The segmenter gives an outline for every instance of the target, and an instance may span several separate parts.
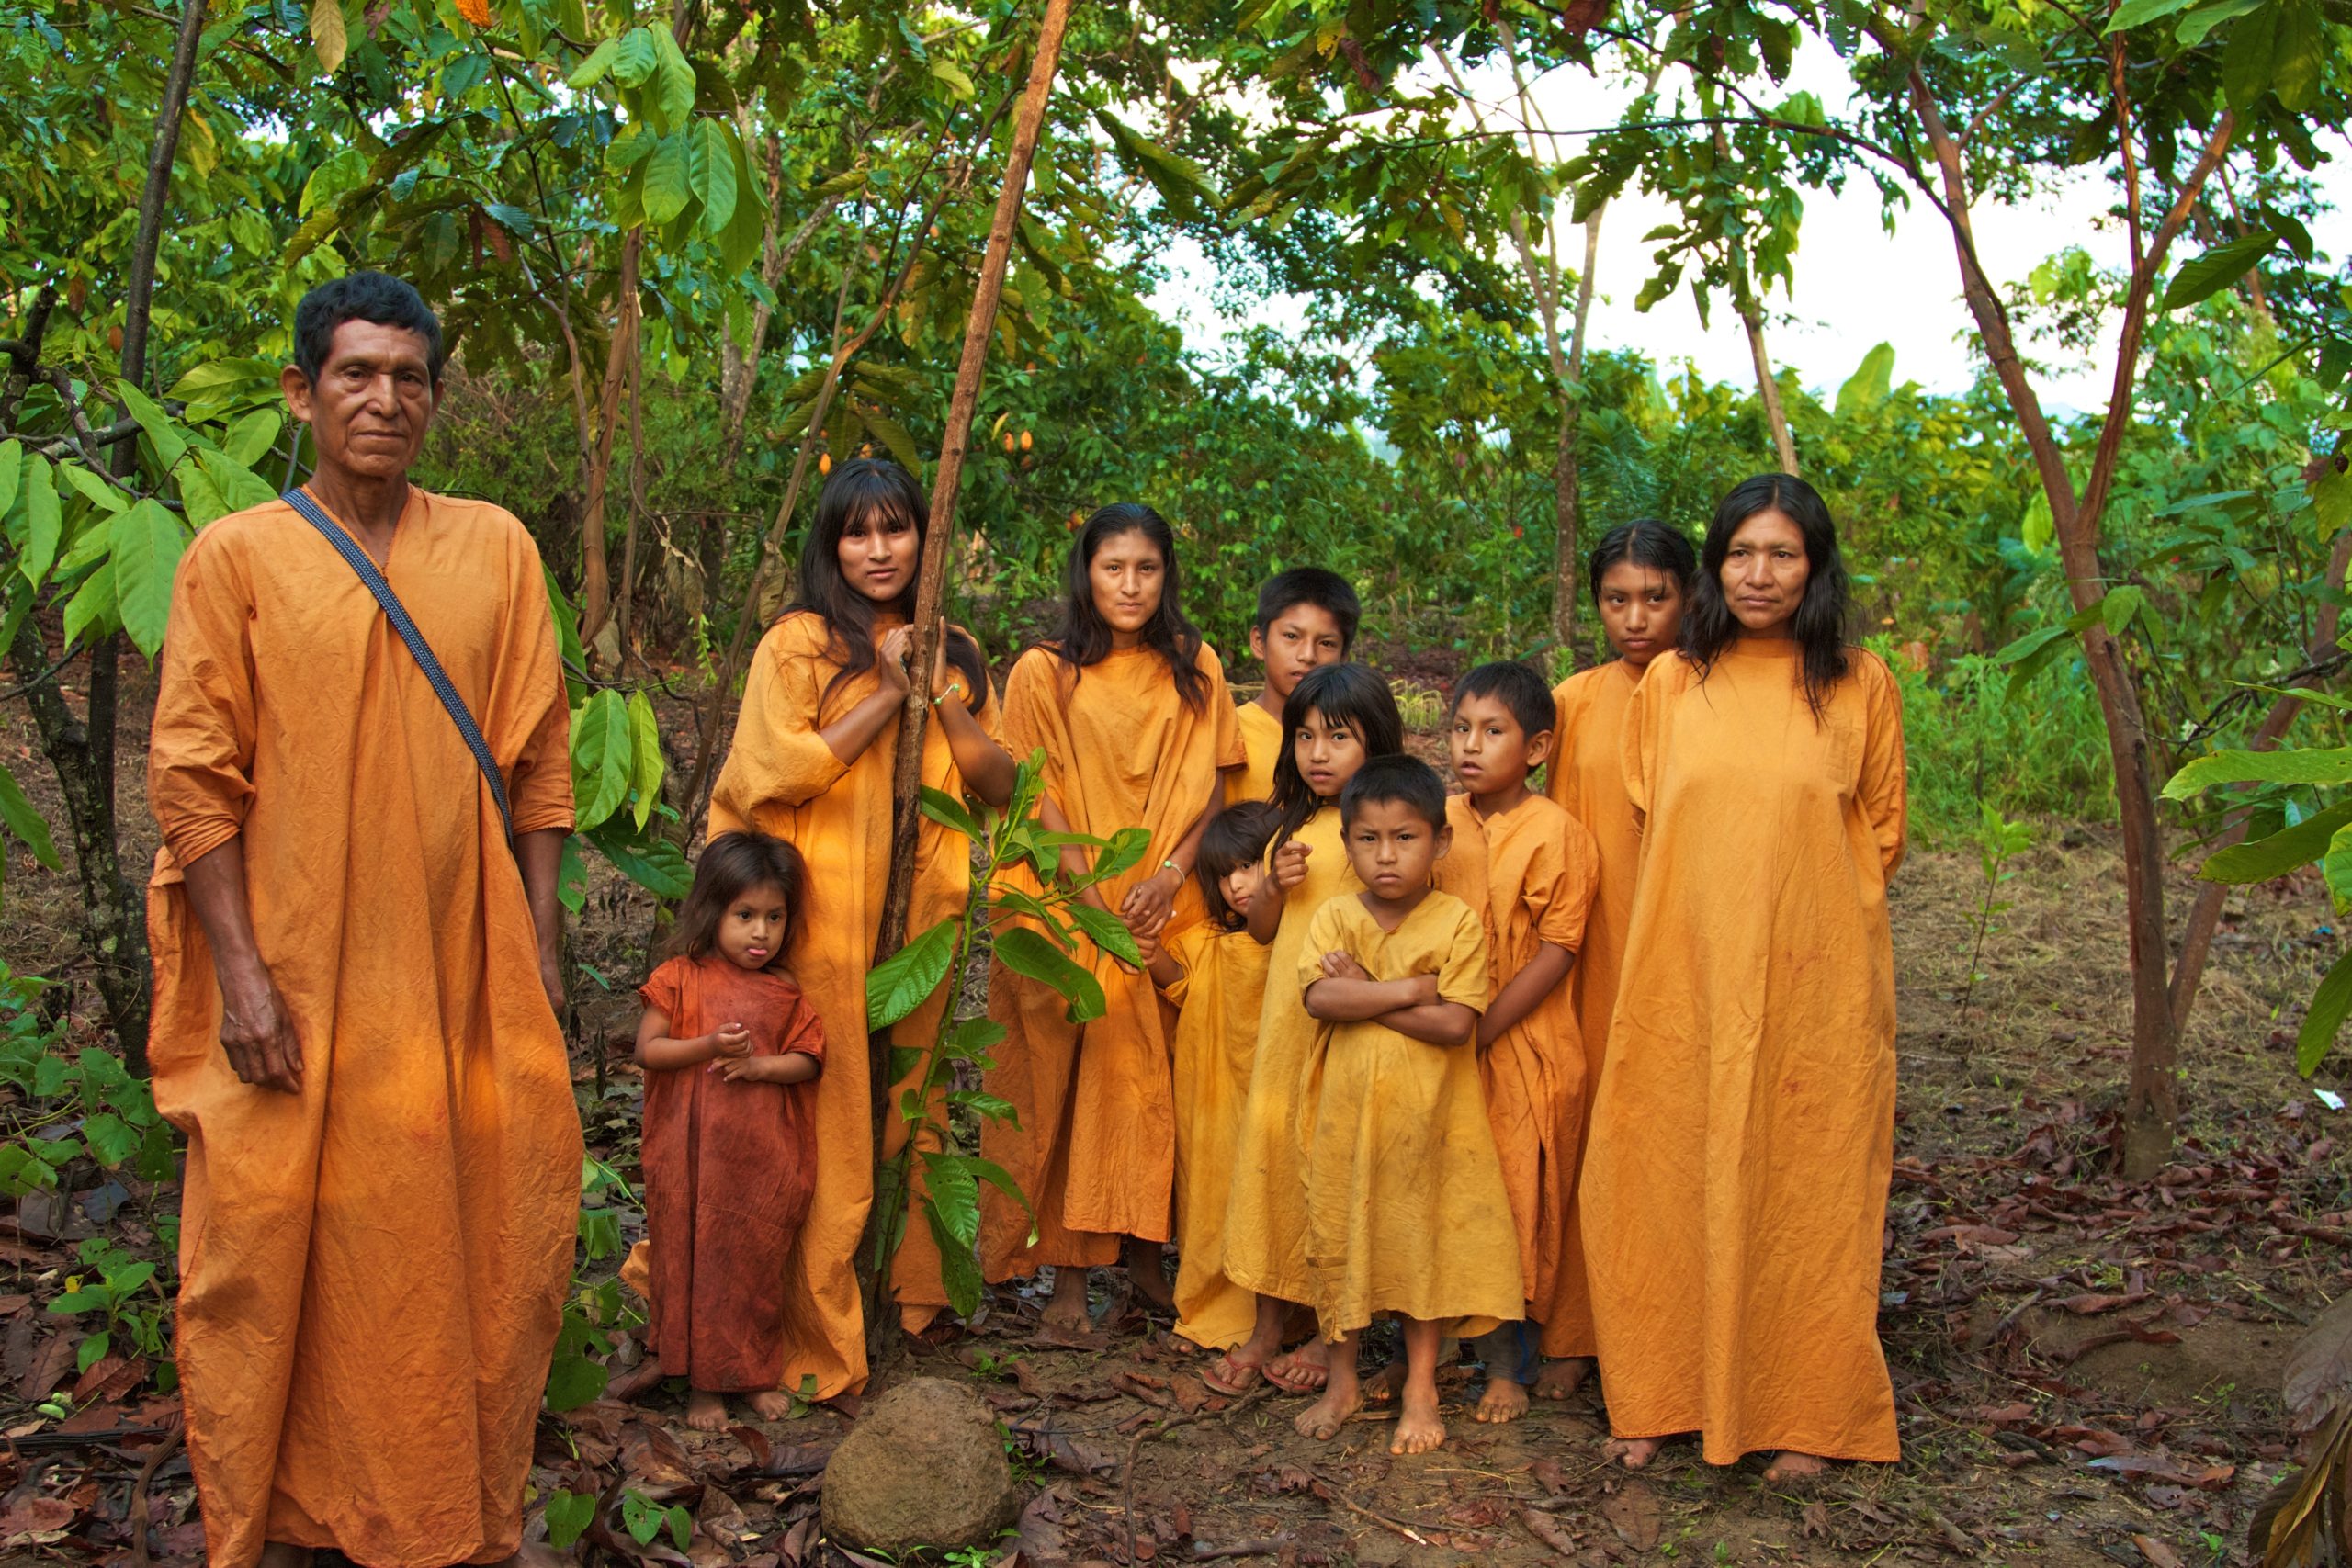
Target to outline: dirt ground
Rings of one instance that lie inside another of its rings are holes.
[[[1390,1459],[1384,1420],[1363,1419],[1329,1445],[1295,1435],[1287,1396],[1216,1401],[1196,1379],[1198,1362],[1099,1275],[1097,1333],[1076,1341],[1039,1334],[1034,1297],[1000,1290],[965,1337],[911,1348],[884,1373],[965,1378],[995,1406],[1029,1499],[1017,1535],[966,1568],[1018,1551],[1033,1567],[1261,1557],[1292,1564],[1599,1563],[1656,1558],[1750,1563],[1965,1560],[2211,1568],[2245,1563],[2247,1517],[2287,1461],[2278,1375],[2302,1325],[2352,1284],[2352,1113],[2333,1111],[2291,1070],[2292,1034],[2312,986],[2343,942],[2315,878],[2234,895],[2181,1056],[2185,1129],[2174,1163],[2154,1184],[2122,1185],[2109,1168],[2128,1032],[2119,863],[2104,829],[2041,823],[1971,965],[1985,886],[1973,854],[1916,852],[1893,887],[1901,1024],[1897,1163],[1889,1208],[1882,1325],[1899,1403],[1905,1459],[1785,1488],[1765,1483],[1760,1458],[1717,1471],[1678,1444],[1637,1479],[1605,1465],[1597,1390],[1496,1429],[1468,1420],[1477,1373],[1450,1372],[1449,1444],[1430,1457]],[[68,1170],[69,1203],[27,1200],[0,1227],[0,1561],[130,1559],[135,1480],[153,1470],[144,1517],[154,1561],[196,1562],[202,1547],[185,1458],[157,1441],[175,1408],[149,1366],[119,1359],[76,1377],[67,1321],[47,1312],[94,1234],[160,1262],[176,1185],[112,1179],[82,1161]],[[827,1559],[815,1515],[823,1458],[852,1419],[834,1408],[708,1438],[684,1429],[679,1393],[657,1388],[634,1405],[607,1398],[542,1424],[536,1492],[597,1491],[612,1505],[579,1551],[592,1557],[786,1568]],[[576,933],[576,1075],[592,1150],[633,1177],[637,1079],[621,1062],[651,910],[641,896],[603,875]],[[76,975],[73,884],[9,852],[0,953],[17,974]],[[141,785],[144,736],[130,726],[121,739],[128,867],[142,867],[153,843]],[[696,1517],[688,1549],[637,1542],[617,1520],[625,1492]],[[0,756],[54,818],[56,793],[18,712],[0,712]],[[104,1041],[85,984],[49,994],[68,1021],[64,1051]],[[2346,1090],[2340,1053],[2315,1087]]]

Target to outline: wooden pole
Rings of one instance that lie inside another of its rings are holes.
[[[941,608],[960,479],[996,321],[1018,215],[1042,128],[1072,0],[1047,0],[970,311],[934,479],[914,613],[913,675],[898,736],[893,793],[893,831],[890,870],[874,960],[877,965],[898,952],[906,941],[919,836],[922,744],[930,711],[933,661],[943,631]],[[875,1116],[876,1170],[882,1158],[884,1118],[891,1113],[888,1031],[880,1032],[869,1040],[869,1078]],[[897,1325],[888,1302],[878,1288],[869,1304],[867,1329],[871,1352],[887,1348]],[[896,1221],[876,1204],[868,1225],[880,1226]],[[951,974],[946,982],[953,992],[958,978]]]

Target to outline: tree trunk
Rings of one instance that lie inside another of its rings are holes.
[[[1742,301],[1738,310],[1747,336],[1761,402],[1782,473],[1792,476],[1799,472],[1787,417],[1767,349],[1760,308],[1751,301]]]
[[[633,355],[639,265],[644,232],[641,225],[629,231],[622,246],[616,320],[601,390],[599,419],[586,458],[585,499],[581,526],[582,584],[579,634],[584,650],[589,650],[611,614],[611,590],[605,527],[605,513],[621,394],[629,361]]]
[[[910,685],[899,733],[893,791],[893,829],[890,870],[874,960],[877,966],[899,950],[906,939],[918,850],[922,742],[929,715],[933,660],[943,631],[941,611],[960,479],[996,321],[1015,227],[1048,101],[1072,0],[1046,0],[969,316],[933,489],[916,602]],[[866,1292],[869,1361],[877,1361],[894,1340],[898,1320],[889,1309],[888,1260],[872,1270]],[[889,1035],[888,1030],[876,1032],[867,1043],[878,1173],[884,1121],[890,1112]],[[862,1269],[874,1258],[873,1236],[899,1218],[876,1205],[869,1217],[868,1245],[860,1250]]]
[[[625,665],[634,649],[633,601],[639,538],[646,511],[642,410],[642,374],[641,312],[633,293],[628,310],[630,351],[627,369],[629,438],[628,505],[620,575],[616,593],[616,617],[621,662]]]

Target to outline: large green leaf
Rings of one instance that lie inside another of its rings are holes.
[[[1016,973],[1050,987],[1070,1003],[1065,1016],[1070,1022],[1086,1022],[1102,1017],[1108,1005],[1100,984],[1089,970],[1072,961],[1042,934],[1027,927],[1016,927],[1001,933],[995,943],[995,956]]]
[[[648,29],[657,55],[652,117],[664,135],[685,130],[695,102],[696,78],[692,65],[684,55],[668,28],[656,26]]]
[[[2336,911],[2339,915],[2352,910],[2352,827],[2339,827],[2332,836],[2321,862],[2323,875]]]
[[[616,81],[625,87],[634,88],[647,82],[660,66],[660,55],[650,27],[639,26],[621,35],[615,42],[615,51],[611,61],[611,72]]]
[[[626,705],[618,694],[608,690],[594,693],[574,716],[571,744],[577,829],[584,833],[608,818],[624,802],[633,769],[633,745]]]
[[[40,864],[51,871],[63,870],[53,843],[49,827],[5,766],[0,766],[0,821],[21,841],[25,843]]]
[[[113,388],[126,409],[153,444],[163,468],[167,471],[176,465],[188,447],[187,440],[162,408],[128,379],[117,378]]]
[[[2260,840],[2228,847],[2211,855],[2198,874],[2202,879],[2222,884],[2240,885],[2267,881],[2308,865],[2328,852],[2331,839],[2336,829],[2352,821],[2352,801],[2348,799]]]
[[[2195,0],[2126,0],[2113,15],[2105,30],[2109,34],[2168,17],[2193,4]]]
[[[1891,378],[1895,357],[1892,344],[1882,341],[1868,351],[1854,374],[1841,386],[1836,397],[1835,412],[1841,421],[1865,416],[1884,403],[1891,394]]]
[[[698,223],[704,234],[715,236],[724,231],[734,213],[737,201],[736,166],[733,133],[719,121],[707,118],[695,120],[688,132],[688,184],[694,195],[703,203]]]
[[[2352,949],[2337,957],[2316,989],[2298,1035],[2296,1065],[2299,1073],[2307,1077],[2316,1072],[2334,1043],[2347,1012],[2352,1010]]]
[[[335,73],[347,52],[347,30],[341,0],[311,0],[309,17],[309,29],[321,67],[328,76]]]
[[[629,694],[628,708],[632,750],[631,787],[635,795],[634,817],[638,829],[644,829],[658,801],[666,763],[660,739],[658,720],[648,696],[640,690]]]
[[[640,198],[646,219],[656,226],[667,226],[685,209],[692,198],[688,134],[682,132],[662,137],[644,166]]]
[[[682,899],[692,887],[692,869],[679,847],[664,835],[642,829],[629,830],[625,818],[613,817],[588,834],[589,840],[631,881],[665,899]]]
[[[0,518],[5,518],[13,507],[19,489],[25,454],[21,443],[14,439],[0,442]]]
[[[74,646],[83,634],[95,628],[101,635],[119,626],[112,561],[100,563],[84,581],[67,605],[62,619],[63,641],[68,648]]]
[[[866,975],[868,1031],[883,1029],[909,1016],[935,992],[947,975],[956,953],[958,922],[953,917],[936,923]]]
[[[559,1414],[582,1406],[602,1396],[609,1382],[609,1370],[588,1356],[575,1352],[556,1355],[551,1364],[545,1394],[547,1409]]]
[[[2161,305],[2167,310],[2199,302],[2234,284],[2280,243],[2280,235],[2264,231],[2211,249],[2181,267],[2167,288]]]
[[[1063,906],[1063,911],[1101,950],[1131,965],[1140,966],[1143,961],[1139,946],[1128,926],[1114,914],[1078,900],[1073,900]]]
[[[2163,790],[2165,799],[2184,800],[2215,785],[2245,783],[2267,783],[2333,785],[2352,782],[2352,747],[2256,751],[2222,750],[2194,760],[2177,771]]]
[[[1106,108],[1097,108],[1095,118],[1127,161],[1137,167],[1157,190],[1170,217],[1180,222],[1193,221],[1205,209],[1214,212],[1223,201],[1204,168],[1193,161],[1170,152],[1126,125]]]
[[[28,534],[19,568],[28,581],[37,587],[42,584],[56,558],[61,537],[62,509],[49,461],[36,456],[27,464],[23,482]]]
[[[153,499],[145,499],[112,520],[110,551],[117,606],[125,630],[142,653],[152,658],[161,649],[169,616],[173,577],[187,545],[187,531],[176,517]]]
[[[197,456],[229,512],[234,513],[266,504],[277,499],[278,492],[272,485],[254,473],[251,468],[220,454],[202,450]]]

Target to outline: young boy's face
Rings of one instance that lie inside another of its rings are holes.
[[[1285,700],[1300,680],[1316,667],[1342,661],[1347,654],[1340,624],[1330,612],[1318,605],[1302,603],[1284,609],[1263,629],[1251,629],[1250,652],[1263,664],[1268,690],[1275,696]]]
[[[1435,862],[1442,856],[1450,843],[1451,829],[1431,823],[1406,802],[1367,802],[1360,804],[1347,830],[1347,846],[1352,868],[1359,880],[1377,897],[1391,902],[1408,897],[1428,886]]]
[[[1506,705],[1493,694],[1465,696],[1455,707],[1449,732],[1451,761],[1455,773],[1471,795],[1490,795],[1522,785],[1528,773],[1548,756],[1553,736],[1549,729],[1530,738]]]

